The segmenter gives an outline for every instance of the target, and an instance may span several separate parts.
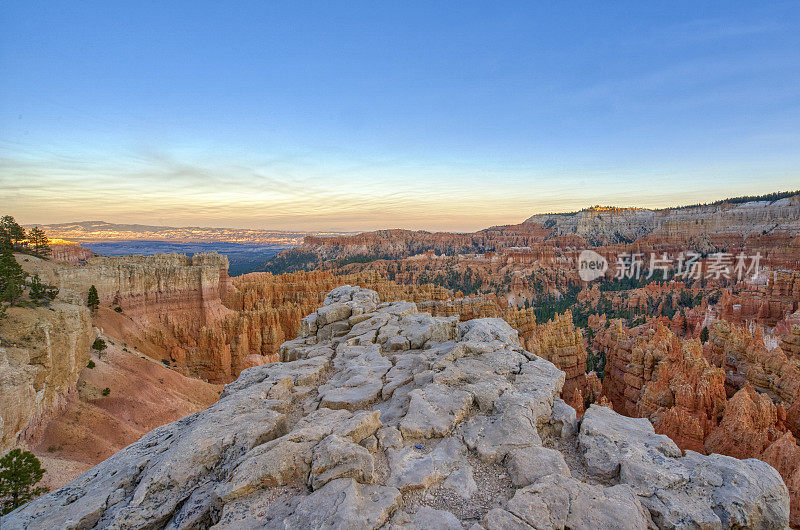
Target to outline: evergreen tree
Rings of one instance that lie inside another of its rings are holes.
[[[29,282],[29,296],[33,302],[38,304],[47,297],[47,289],[45,285],[41,283],[40,279],[37,273],[31,278]]]
[[[0,218],[0,238],[6,245],[10,245],[16,247],[20,245],[21,241],[25,239],[26,237],[24,229],[18,224],[12,216],[7,215]]]
[[[43,230],[39,227],[34,227],[29,234],[29,240],[34,249],[35,253],[40,256],[47,256],[51,251],[49,244],[49,240]]]
[[[99,306],[99,296],[96,287],[92,284],[88,292],[87,301],[87,305],[92,311],[96,311]]]
[[[31,500],[47,492],[47,488],[34,486],[43,478],[45,470],[41,466],[40,462],[32,453],[18,449],[13,449],[0,460],[0,515],[4,515]]]
[[[709,337],[709,332],[708,328],[704,326],[701,331],[700,335],[700,339],[703,344],[704,344],[708,341]]]
[[[10,247],[6,246],[0,253],[0,301],[12,305],[17,301],[22,294],[25,283],[26,274],[14,257]]]

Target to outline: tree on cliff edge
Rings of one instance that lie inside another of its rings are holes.
[[[42,468],[40,462],[31,452],[14,449],[0,459],[0,515],[4,515],[33,499],[47,492],[47,488],[35,486],[42,478],[46,470]]]
[[[12,306],[22,295],[25,283],[26,273],[15,259],[10,247],[6,246],[0,252],[0,303],[5,303]]]
[[[33,246],[35,254],[42,257],[47,256],[51,251],[49,244],[49,240],[43,230],[37,226],[30,230],[29,235],[28,233],[30,244]]]
[[[91,285],[88,292],[87,301],[87,305],[92,311],[96,311],[99,306],[99,298],[97,290],[95,286]]]

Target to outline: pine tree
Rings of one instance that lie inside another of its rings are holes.
[[[38,275],[39,274],[35,274],[31,278],[29,282],[29,296],[34,303],[40,303],[47,295],[46,285],[42,284]]]
[[[709,337],[709,332],[708,328],[704,326],[701,331],[700,335],[700,339],[703,344],[704,344],[708,341]]]
[[[4,515],[31,500],[47,492],[47,488],[34,487],[42,478],[46,470],[42,468],[40,462],[32,453],[18,449],[13,449],[0,460],[0,515]]]
[[[9,245],[13,247],[18,247],[22,240],[26,239],[26,235],[24,230],[15,220],[13,216],[7,215],[0,218],[0,239],[2,242],[3,246]]]
[[[35,253],[40,256],[47,256],[51,251],[49,244],[49,240],[43,230],[37,226],[32,229],[29,234],[29,242],[33,245]]]
[[[26,274],[15,258],[10,248],[6,245],[0,253],[0,302],[5,302],[12,306],[19,298],[22,294],[25,283]]]
[[[96,287],[92,284],[88,292],[87,301],[87,305],[92,311],[96,311],[99,306],[99,296]]]

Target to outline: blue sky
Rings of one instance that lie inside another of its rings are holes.
[[[0,9],[0,194],[2,210],[27,223],[96,219],[157,224],[358,230],[392,227],[465,230],[520,221],[533,213],[572,210],[595,204],[661,207],[800,187],[800,4],[737,2],[510,3],[506,2],[25,2],[5,2]]]

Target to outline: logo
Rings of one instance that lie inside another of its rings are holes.
[[[603,276],[608,268],[608,262],[603,256],[592,250],[583,250],[578,257],[578,272],[581,280],[588,282],[592,281]]]

